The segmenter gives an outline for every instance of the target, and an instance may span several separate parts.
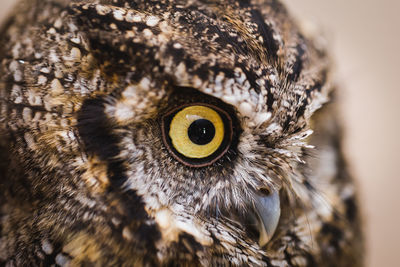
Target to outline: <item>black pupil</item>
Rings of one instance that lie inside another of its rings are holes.
[[[204,145],[210,143],[214,137],[215,135],[215,128],[213,124],[213,123],[208,120],[204,119],[199,119],[195,121],[189,126],[188,133],[188,135],[191,141],[196,144],[200,145]]]

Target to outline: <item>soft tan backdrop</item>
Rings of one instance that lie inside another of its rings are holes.
[[[338,74],[342,86],[343,114],[347,127],[346,151],[352,162],[354,172],[358,177],[362,192],[361,198],[367,222],[366,229],[368,244],[368,267],[399,267],[398,259],[400,255],[399,245],[400,237],[399,233],[400,219],[400,178],[399,174],[400,166],[399,157],[400,145],[399,136],[400,92],[398,84],[400,77],[400,29],[400,1],[396,0],[286,0],[292,12],[299,18],[308,19],[325,29],[336,59]]]
[[[400,143],[398,139],[400,107],[399,107],[400,91],[397,84],[399,80],[400,48],[400,1],[396,0],[284,0],[298,19],[311,23],[322,29],[329,42],[333,54],[336,59],[339,81],[342,86],[343,115],[347,128],[346,150],[352,163],[354,173],[358,178],[362,193],[361,199],[367,223],[366,228],[369,251],[367,261],[369,267],[395,267],[400,266],[397,262],[400,255],[399,245],[400,237],[398,229],[400,225],[400,189],[400,180],[398,176]],[[4,16],[16,0],[0,0],[0,19]]]

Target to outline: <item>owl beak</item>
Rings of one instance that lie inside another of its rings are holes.
[[[278,192],[273,192],[266,196],[264,195],[258,195],[255,200],[254,204],[256,212],[258,217],[258,221],[257,225],[259,232],[259,244],[261,248],[266,245],[272,237],[278,225],[279,220],[281,212],[280,205],[280,200]]]

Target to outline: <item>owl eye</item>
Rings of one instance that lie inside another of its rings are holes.
[[[213,163],[224,155],[227,151],[231,142],[232,136],[232,121],[229,115],[220,108],[206,104],[198,103],[188,105],[184,105],[167,113],[162,120],[162,131],[164,143],[175,159],[188,166],[193,167],[203,167]]]

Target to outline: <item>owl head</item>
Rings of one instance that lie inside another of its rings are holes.
[[[9,197],[21,211],[29,203],[28,211],[15,216],[19,228],[34,229],[27,244],[39,240],[38,251],[49,246],[75,264],[101,263],[105,265],[125,264],[142,265],[184,264],[221,265],[270,265],[285,260],[290,264],[311,263],[318,246],[313,247],[310,232],[316,229],[319,213],[312,209],[311,186],[303,171],[307,166],[304,156],[311,148],[308,142],[312,129],[310,121],[314,112],[327,102],[330,91],[327,56],[319,47],[302,35],[281,4],[275,1],[114,1],[88,1],[40,1],[11,27],[23,41],[10,37],[7,54],[21,58],[2,65],[11,78],[2,89],[8,100],[0,102],[8,117],[5,122],[9,138],[13,140],[10,152],[14,160],[9,169],[12,176]],[[20,108],[11,113],[17,103]]]

